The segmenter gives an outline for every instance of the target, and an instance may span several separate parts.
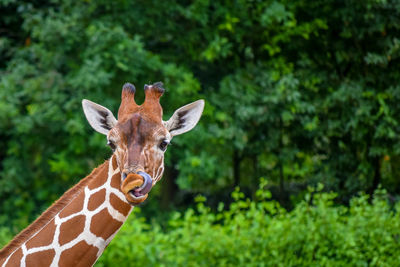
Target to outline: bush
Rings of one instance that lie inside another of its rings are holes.
[[[372,201],[366,194],[353,199],[348,207],[334,205],[335,194],[311,190],[301,202],[290,212],[280,207],[278,203],[269,199],[270,195],[268,191],[258,190],[254,200],[244,199],[244,194],[237,189],[233,194],[234,201],[226,211],[221,203],[217,211],[213,211],[205,205],[203,196],[197,198],[197,208],[188,210],[183,214],[177,213],[171,218],[165,231],[156,223],[150,224],[137,216],[137,211],[133,214],[99,260],[96,266],[260,266],[395,266],[400,262],[399,249],[400,220],[398,212],[399,204],[391,208],[386,199],[386,193],[381,190],[376,192]]]

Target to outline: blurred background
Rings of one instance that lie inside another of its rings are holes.
[[[397,209],[400,190],[400,2],[396,0],[314,0],[158,1],[154,0],[140,1],[0,0],[0,245],[4,245],[66,191],[111,155],[104,136],[91,129],[83,114],[80,102],[84,97],[105,106],[116,113],[119,105],[122,85],[128,81],[137,85],[139,104],[143,98],[143,84],[162,81],[167,90],[161,100],[165,120],[180,106],[201,98],[206,99],[206,106],[199,124],[193,131],[174,139],[166,154],[166,169],[163,179],[152,192],[146,203],[137,209],[100,259],[98,266],[239,266],[399,266],[400,218]]]

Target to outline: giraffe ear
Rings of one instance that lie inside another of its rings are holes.
[[[189,131],[195,127],[199,120],[202,114],[204,108],[204,104],[205,104],[204,100],[199,100],[184,106],[176,110],[172,116],[168,121],[164,122],[164,125],[173,137],[174,136],[179,135]]]
[[[111,130],[117,123],[117,121],[111,111],[104,107],[91,101],[84,99],[82,102],[83,109],[86,117],[90,125],[98,132],[102,134],[107,135],[110,129]]]

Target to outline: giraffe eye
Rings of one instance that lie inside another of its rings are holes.
[[[109,140],[107,141],[107,145],[111,148],[113,152],[115,151],[116,147],[115,143]]]
[[[159,148],[163,151],[165,151],[166,150],[169,143],[169,141],[168,140],[164,140],[159,144]]]

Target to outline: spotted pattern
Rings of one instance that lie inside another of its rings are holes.
[[[29,266],[90,266],[94,264],[105,248],[111,241],[131,212],[133,207],[128,203],[122,192],[117,188],[111,186],[112,177],[114,176],[114,183],[116,183],[115,179],[118,175],[120,181],[120,171],[117,166],[113,167],[113,156],[108,162],[108,174],[92,178],[94,181],[87,186],[62,210],[45,226],[24,243],[23,242],[22,246],[9,255],[7,259],[2,263],[1,267],[18,266],[24,267]],[[108,176],[105,180],[102,176]],[[103,184],[98,182],[103,180]]]

